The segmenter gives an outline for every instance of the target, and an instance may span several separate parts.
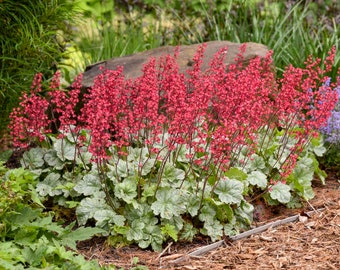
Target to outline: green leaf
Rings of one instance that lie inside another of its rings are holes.
[[[226,172],[225,171],[225,176],[230,179],[234,179],[236,180],[243,181],[247,179],[247,174],[238,168],[233,167],[231,168]]]
[[[220,239],[223,235],[223,227],[221,223],[218,220],[214,219],[213,220],[209,220],[204,223],[204,227],[201,229],[201,233],[210,237],[213,242]]]
[[[239,181],[231,179],[230,179],[226,177],[222,179],[221,179],[217,185],[215,190],[214,193],[218,195],[219,199],[223,202],[229,204],[239,204],[243,198],[242,194],[243,192],[243,184]]]
[[[45,217],[40,217],[35,220],[32,222],[30,224],[31,227],[39,228],[49,230],[47,231],[53,232],[59,234],[63,232],[63,227],[57,223],[56,222],[52,222],[52,219],[53,217],[51,213],[49,213],[49,216]]]
[[[134,198],[136,198],[138,193],[137,192],[137,185],[136,180],[132,177],[128,178],[124,178],[123,182],[116,184],[114,188],[114,192],[116,197],[121,199],[125,201],[125,202],[129,204],[133,202]]]
[[[145,163],[144,161],[142,169],[141,171],[141,175],[144,176],[148,175],[152,170],[154,168],[155,160],[150,158],[151,159],[148,159]]]
[[[64,161],[68,160],[71,161],[75,161],[76,155],[76,145],[70,142],[65,138],[61,138],[63,139],[57,139],[55,143],[54,144],[54,149],[56,150],[57,156],[60,160]]]
[[[22,194],[30,191],[29,187],[36,183],[36,175],[32,172],[21,167],[22,168],[13,169],[8,171],[5,176],[5,179],[9,180],[8,185],[11,187],[12,191],[16,192],[18,194]]]
[[[306,155],[306,156],[300,158],[297,162],[297,164],[300,164],[310,168],[313,169],[313,161],[311,157],[310,159],[310,157]]]
[[[150,184],[145,184],[144,187],[143,194],[142,192],[142,197],[141,201],[144,202],[146,202],[154,197],[154,196],[157,186],[154,184],[148,185]]]
[[[249,183],[253,185],[257,185],[259,187],[263,189],[266,188],[267,184],[267,176],[263,173],[260,171],[252,171],[249,175],[247,179]]]
[[[89,227],[81,227],[64,235],[60,239],[62,244],[67,246],[74,250],[76,250],[77,249],[76,244],[77,241],[82,241],[90,239],[95,235],[97,234],[106,233],[106,231],[102,229],[94,227],[95,228]]]
[[[124,226],[125,218],[124,216],[118,215],[112,210],[110,209],[102,210],[97,211],[94,215],[94,219],[98,222],[96,222],[96,226],[103,228],[107,225],[111,225],[114,224],[120,226]]]
[[[129,163],[135,172],[139,171],[140,169],[140,165],[142,166],[141,171],[141,176],[145,176],[150,173],[154,166],[155,160],[154,158],[150,158],[150,154],[148,149],[147,147],[139,148],[133,148],[131,147],[127,149],[129,154],[127,158],[127,159]]]
[[[174,225],[169,224],[165,224],[162,228],[161,226],[161,231],[164,236],[170,236],[176,243],[178,239],[178,231],[175,227]]]
[[[279,182],[272,186],[269,192],[271,198],[280,202],[284,204],[289,202],[291,197],[290,191],[290,187],[287,185],[280,182]]]
[[[231,222],[224,225],[224,231],[225,235],[232,236],[237,235],[239,232],[239,226],[237,224],[236,218],[235,216]]]
[[[146,203],[141,203],[136,206],[135,208],[132,204],[126,204],[125,209],[125,213],[124,215],[126,218],[130,223],[134,221],[135,220],[142,218],[144,223],[152,223],[155,218],[157,220],[154,216],[153,212],[150,205]]]
[[[148,155],[148,150],[146,147],[142,148],[134,147],[128,147],[128,152],[127,161],[131,163],[137,163],[137,165],[140,161],[142,163],[147,159]]]
[[[48,195],[50,196],[61,195],[63,190],[57,189],[57,187],[62,185],[62,183],[60,180],[61,177],[59,173],[56,173],[52,172],[48,174],[43,181],[37,184],[36,189],[36,190],[40,196],[44,196],[43,197]]]
[[[4,162],[5,163],[9,160],[13,153],[13,150],[9,149],[10,150],[7,150],[0,152],[0,162]]]
[[[251,170],[257,170],[261,171],[265,169],[266,167],[265,161],[264,161],[263,157],[260,156],[256,154],[253,154],[250,159],[249,163],[251,167]]]
[[[29,225],[25,225],[21,227],[19,231],[17,231],[14,237],[14,241],[18,244],[23,245],[30,245],[36,241],[37,241],[38,237],[39,229],[32,227],[27,226]]]
[[[324,155],[327,150],[324,146],[323,144],[323,140],[321,136],[320,136],[316,138],[312,138],[311,141],[312,150],[316,156],[321,157]]]
[[[310,181],[307,179],[303,179],[293,178],[293,183],[292,181],[291,185],[295,191],[299,191],[297,193],[306,200],[312,199],[314,196],[315,195],[313,191],[311,181]]]
[[[79,165],[84,165],[91,164],[92,154],[90,152],[89,153],[85,147],[84,148],[86,149],[81,148],[81,152],[79,153],[78,154],[76,158],[76,163]]]
[[[314,172],[314,167],[312,158],[304,157],[297,162],[295,167],[293,170],[294,177],[297,179],[302,180],[312,181],[313,180]]]
[[[268,146],[264,151],[264,156],[267,157],[271,156],[275,153],[279,146],[280,145],[276,142],[274,142],[274,143]]]
[[[42,243],[42,245],[34,245],[24,246],[24,247],[22,252],[24,256],[27,263],[32,266],[39,266],[44,258],[48,249],[48,245],[49,243],[45,237],[43,237],[39,239],[40,241],[38,242]]]
[[[314,155],[311,158],[313,159],[314,171],[317,176],[320,180],[323,185],[325,185],[325,180],[327,176],[327,174],[324,170],[320,169],[318,160],[316,159]]]
[[[62,160],[57,156],[57,152],[53,149],[49,149],[44,156],[44,159],[49,166],[54,167],[59,170],[61,170],[64,166],[64,164]]]
[[[29,185],[31,198],[33,202],[40,206],[40,207],[45,208],[45,207],[41,201],[39,196],[36,190],[37,189],[34,189],[33,185]]]
[[[7,242],[0,242],[0,269],[8,270],[12,270],[13,269],[18,270],[25,269],[23,265],[26,261],[25,258],[22,253],[22,248],[17,246],[13,242],[9,241],[5,241]]]
[[[198,228],[197,230],[191,223],[185,223],[183,229],[180,234],[180,239],[190,241],[192,241],[198,232]]]
[[[152,249],[155,251],[161,251],[162,249],[163,238],[160,227],[155,225],[148,225],[144,228],[143,233],[143,240],[139,242],[139,246],[142,248],[144,247],[142,246],[148,245],[145,247],[147,247],[151,244]]]
[[[108,205],[106,204],[105,200],[105,196],[104,192],[100,192],[102,193],[98,193],[96,197],[92,198],[84,198],[80,203],[76,210],[77,219],[80,226],[85,225],[88,220],[92,218],[94,218],[95,213],[102,210],[106,209],[110,209]]]
[[[139,241],[143,239],[143,230],[145,226],[145,225],[142,220],[134,220],[131,224],[131,226],[130,230],[126,233],[126,237],[128,241],[133,241],[133,240],[138,242]],[[150,243],[146,246],[147,247]]]
[[[301,198],[297,195],[296,196],[296,193],[294,197],[293,195],[290,201],[290,202],[287,203],[286,206],[287,207],[291,209],[298,208],[302,208],[303,206],[301,202]]]
[[[41,168],[44,164],[44,158],[45,150],[41,148],[33,148],[29,150],[30,151],[24,153],[22,158],[20,162],[22,166],[23,167],[27,167],[30,169],[36,169]]]
[[[86,196],[92,195],[93,194],[102,190],[102,186],[100,182],[99,177],[96,175],[90,174],[86,174],[82,179],[82,180],[78,182],[76,186],[75,185],[74,190]]]
[[[127,177],[129,173],[128,174],[128,169],[126,161],[125,161],[121,159],[114,165],[114,173],[116,173],[116,170],[118,175],[115,175],[115,177],[120,178],[125,178]]]
[[[189,158],[188,160],[187,155],[188,154],[190,153],[190,149],[185,147],[185,146],[182,145],[177,151],[177,160],[178,162],[187,163],[189,162]],[[193,150],[192,151],[193,153]]]
[[[37,218],[38,218],[42,210],[40,209],[33,209],[28,206],[26,206],[21,209],[14,212],[9,213],[6,215],[6,219],[11,226],[12,226],[12,230],[14,230],[18,228],[22,225],[30,225],[31,222]]]
[[[240,205],[239,207],[234,210],[234,214],[240,218],[241,218],[241,222],[246,224],[248,226],[252,224],[253,218],[254,206],[246,201],[244,200],[243,200]]]
[[[188,199],[187,208],[187,212],[193,217],[195,217],[198,213],[200,206],[200,198],[194,194],[192,194]]]
[[[216,213],[216,212],[213,206],[210,205],[210,203],[205,203],[201,209],[200,212],[199,216],[199,220],[204,222],[211,221],[214,219],[215,219]]]
[[[224,222],[229,221],[227,222],[231,222],[233,220],[234,216],[234,212],[231,206],[228,204],[223,203],[223,204],[218,206],[217,209],[216,217],[219,221]]]
[[[324,155],[327,150],[323,145],[321,145],[313,148],[313,152],[314,152],[316,156],[321,157]]]
[[[151,209],[152,209],[155,215],[161,214],[160,215],[161,217],[166,219],[170,219],[174,216],[178,216],[185,211],[185,205],[182,200],[180,194],[180,190],[172,189],[168,187],[164,187],[159,189],[156,194],[156,201],[151,205]]]
[[[171,183],[174,182],[179,182],[179,181],[184,179],[185,175],[185,172],[181,169],[174,167],[174,165],[168,162],[165,166],[162,175],[162,183],[167,182]]]

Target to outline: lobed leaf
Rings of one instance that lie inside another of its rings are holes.
[[[110,209],[108,205],[106,204],[105,199],[105,195],[103,192],[99,193],[98,193],[96,197],[88,198],[84,198],[80,203],[76,210],[76,214],[79,225],[85,225],[87,221],[95,216],[96,212],[100,211],[104,209]]]
[[[219,199],[223,202],[229,204],[239,204],[243,198],[242,194],[243,192],[243,184],[239,181],[231,179],[230,179],[226,177],[226,178],[220,180],[216,187],[214,191],[214,193],[218,195]]]
[[[195,237],[198,232],[198,228],[197,230],[191,223],[185,223],[183,229],[180,233],[180,239],[186,240],[188,241],[192,241],[194,237]]]
[[[128,177],[130,178],[125,178],[122,183],[117,183],[114,188],[114,193],[116,197],[123,200],[127,203],[129,204],[133,202],[134,199],[137,195],[137,185],[136,180],[132,177]]]
[[[60,195],[63,193],[62,190],[58,189],[58,187],[63,185],[63,183],[59,180],[61,179],[61,175],[58,173],[52,172],[48,174],[43,181],[38,183],[36,187],[36,190],[39,195],[44,197],[45,196],[49,195],[50,196]]]
[[[82,179],[82,180],[78,182],[74,188],[74,190],[86,196],[92,195],[93,194],[102,190],[102,186],[101,184],[98,176],[93,174],[86,174]]]
[[[76,157],[76,148],[75,144],[70,142],[70,141],[65,138],[61,138],[63,139],[57,139],[53,145],[55,150],[56,150],[57,156],[60,160],[64,161],[64,162],[68,160],[71,161],[75,161]]]
[[[77,241],[82,241],[90,239],[95,235],[97,234],[106,233],[106,231],[102,229],[94,227],[80,227],[75,230],[63,235],[60,240],[60,243],[71,248],[71,249],[75,250],[77,249],[76,244]]]
[[[108,225],[114,225],[112,224],[119,226],[124,226],[125,220],[126,220],[124,216],[116,214],[112,209],[104,209],[96,212],[93,217],[97,222],[96,221],[96,226],[103,228]]]
[[[27,167],[30,169],[36,169],[41,168],[44,164],[44,155],[46,150],[38,147],[37,148],[33,148],[23,154],[23,156],[20,162],[22,166],[23,167]]]
[[[201,233],[210,237],[213,242],[220,239],[223,235],[223,227],[221,223],[218,220],[214,219],[213,220],[209,220],[204,223],[204,227],[201,229]]]
[[[269,192],[271,198],[280,202],[284,204],[289,202],[291,198],[290,187],[287,185],[280,182],[279,182],[272,186]]]
[[[257,185],[259,187],[263,189],[266,188],[267,184],[267,176],[263,173],[260,171],[252,171],[248,176],[247,180],[248,180],[249,183],[253,185]]]
[[[155,215],[159,215],[163,218],[168,219],[172,218],[174,216],[178,216],[182,213],[185,212],[185,205],[180,195],[180,194],[179,190],[168,188],[170,187],[165,187],[159,189],[156,194],[156,200],[153,204],[152,202],[151,208],[153,211]]]

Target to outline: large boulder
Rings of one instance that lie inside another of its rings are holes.
[[[135,54],[117,58],[114,58],[97,63],[87,67],[83,75],[82,86],[86,89],[92,86],[96,76],[102,72],[100,68],[102,67],[109,70],[114,70],[119,66],[123,66],[125,78],[129,78],[133,79],[139,77],[142,73],[143,65],[147,63],[151,57],[157,58],[169,54],[173,55],[176,47],[172,46],[166,46]],[[240,52],[240,48],[241,44],[227,41],[213,41],[209,42],[206,42],[206,47],[202,67],[202,71],[205,71],[208,67],[209,61],[221,48],[228,47],[228,52],[225,58],[225,63],[227,66],[233,63],[235,58]],[[179,63],[180,72],[185,72],[189,66],[193,64],[192,59],[200,44],[193,44],[195,45],[180,46],[179,48],[178,65]],[[248,62],[252,59],[258,56],[262,58],[268,53],[268,48],[261,44],[248,42],[246,47],[246,51],[243,55],[243,61]]]

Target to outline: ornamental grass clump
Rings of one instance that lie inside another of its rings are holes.
[[[326,83],[326,75],[331,69],[335,51],[331,50],[322,70],[320,60],[307,59],[305,68],[287,67],[281,79],[275,79],[270,52],[266,57],[253,59],[246,65],[242,64],[244,45],[232,65],[226,66],[223,61],[228,49],[224,48],[211,59],[209,69],[202,73],[201,68],[205,45],[198,49],[186,74],[180,74],[177,62],[178,53],[165,56],[158,60],[152,59],[144,66],[143,75],[134,80],[125,80],[122,67],[115,70],[105,70],[95,78],[94,85],[83,97],[83,107],[79,110],[80,79],[76,81],[71,92],[65,93],[57,83],[58,73],[52,83],[48,97],[49,103],[43,103],[39,111],[27,106],[33,101],[42,99],[37,91],[32,91],[31,96],[24,96],[20,107],[12,113],[11,125],[15,146],[28,146],[23,134],[30,135],[26,139],[37,142],[46,139],[51,143],[50,149],[30,150],[22,161],[40,174],[41,181],[37,186],[38,195],[55,197],[59,204],[76,206],[77,222],[82,225],[94,219],[97,226],[105,229],[112,237],[111,242],[122,241],[126,244],[136,241],[142,249],[150,246],[158,251],[167,238],[189,240],[199,233],[207,235],[214,241],[226,234],[231,235],[251,224],[253,210],[252,201],[262,198],[269,204],[285,204],[290,207],[296,206],[303,200],[311,199],[314,195],[311,186],[314,173],[323,181],[325,176],[318,166],[316,156],[321,156],[325,151],[317,131],[325,125],[338,98],[334,83]],[[52,123],[60,128],[58,136],[47,134]],[[78,175],[70,178],[70,170]],[[73,166],[65,165],[73,162]]]

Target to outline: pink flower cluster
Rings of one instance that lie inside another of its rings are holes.
[[[9,126],[13,140],[13,145],[16,147],[25,148],[29,147],[32,143],[38,143],[46,140],[46,135],[52,132],[51,127],[53,124],[58,126],[58,130],[67,132],[70,131],[71,126],[77,124],[77,116],[75,112],[76,105],[78,104],[78,97],[80,92],[82,75],[78,76],[72,85],[72,90],[67,92],[60,88],[60,72],[57,71],[51,81],[49,87],[47,96],[43,96],[42,91],[42,74],[40,73],[36,74],[32,84],[30,94],[24,93],[21,98],[21,101],[18,107],[13,110],[10,116],[10,122]]]
[[[50,91],[49,93],[51,109],[52,117],[54,124],[58,127],[59,131],[67,132],[71,131],[72,127],[77,125],[78,121],[78,117],[76,113],[76,107],[79,101],[79,97],[81,86],[82,74],[77,77],[73,83],[70,91],[63,91],[60,87],[60,73],[61,72],[57,71],[52,79],[50,86]]]
[[[21,101],[19,107],[13,109],[10,115],[10,122],[9,127],[11,131],[11,135],[13,136],[13,145],[17,147],[26,148],[33,142],[40,142],[45,140],[45,135],[50,132],[49,125],[50,121],[46,112],[48,108],[49,104],[47,100],[40,95],[42,90],[41,85],[42,78],[42,74],[38,73],[34,78],[31,88],[30,96],[25,92],[20,99]]]
[[[76,114],[75,110],[80,91],[80,78],[73,84],[73,90],[67,93],[59,89],[57,73],[51,84],[50,105],[60,123],[60,130],[69,131],[71,124],[90,130],[91,140],[89,151],[98,159],[110,158],[110,147],[120,148],[130,145],[143,145],[152,149],[153,144],[158,143],[162,134],[167,132],[169,136],[165,142],[170,152],[181,144],[193,151],[189,155],[193,162],[200,163],[195,154],[200,153],[201,159],[212,157],[213,162],[223,169],[227,169],[235,155],[235,151],[245,146],[251,155],[259,146],[258,136],[260,129],[278,127],[293,131],[298,140],[298,146],[292,152],[293,162],[285,167],[287,173],[294,166],[297,152],[314,132],[325,124],[337,100],[337,94],[330,85],[325,84],[325,74],[331,69],[335,52],[334,48],[325,62],[325,69],[320,69],[320,60],[307,59],[306,68],[296,68],[289,66],[285,71],[282,79],[276,80],[270,53],[264,58],[254,58],[246,65],[242,66],[242,56],[246,46],[243,46],[233,65],[225,66],[223,60],[228,48],[219,51],[211,60],[210,67],[204,72],[200,71],[206,46],[202,45],[193,58],[194,65],[184,74],[180,74],[177,62],[177,53],[173,56],[168,55],[157,61],[153,58],[144,66],[143,75],[135,80],[125,80],[122,67],[115,70],[105,70],[97,76],[92,87],[83,99],[84,105],[80,113]],[[41,78],[38,74],[33,84],[31,95],[24,95],[19,108],[13,111],[11,118],[11,129],[17,146],[24,146],[21,142],[25,139],[34,137],[43,140],[51,120],[46,114],[49,104],[45,99],[39,96],[39,87]],[[292,127],[300,127],[299,131]]]

